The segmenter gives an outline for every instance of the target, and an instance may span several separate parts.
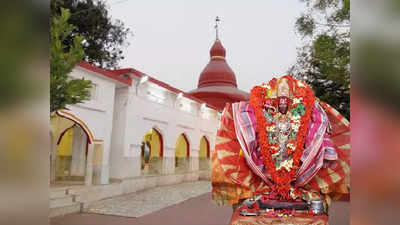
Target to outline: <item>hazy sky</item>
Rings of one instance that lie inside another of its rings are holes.
[[[300,36],[295,34],[294,29],[295,20],[303,10],[303,5],[297,0],[251,0],[247,1],[223,0],[203,0],[199,1],[179,0],[145,0],[108,0],[112,17],[123,21],[127,27],[131,28],[133,36],[129,38],[130,44],[125,51],[125,60],[121,62],[121,67],[132,67],[184,91],[189,91],[196,88],[200,73],[209,61],[209,50],[215,39],[215,17],[219,16],[221,20],[219,27],[220,33],[219,37],[227,51],[227,62],[236,74],[239,88],[248,91],[255,85],[277,76],[284,75],[290,65],[295,62],[296,54],[296,47],[300,42]]]

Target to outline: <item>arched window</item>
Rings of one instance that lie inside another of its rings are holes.
[[[159,131],[153,128],[143,136],[141,144],[141,164],[142,174],[146,175],[147,174],[160,174],[162,169],[163,144],[163,140],[162,136]]]
[[[184,172],[188,171],[189,167],[189,163],[190,149],[189,142],[185,134],[181,133],[178,137],[176,142],[175,153],[175,172]]]
[[[203,136],[200,141],[199,161],[199,170],[209,170],[210,168],[210,145],[208,139],[204,136]]]

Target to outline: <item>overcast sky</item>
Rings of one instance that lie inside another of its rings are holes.
[[[248,91],[255,85],[277,76],[284,75],[290,65],[295,62],[296,54],[296,48],[300,42],[300,36],[295,34],[294,23],[304,8],[303,4],[296,0],[252,0],[246,1],[224,0],[203,0],[199,1],[179,0],[145,0],[108,0],[111,16],[124,22],[127,27],[131,28],[133,35],[129,39],[130,44],[125,51],[125,60],[121,62],[121,67],[132,67],[184,91],[189,91],[196,88],[200,73],[209,61],[209,50],[215,40],[215,17],[220,16],[219,36],[227,52],[227,62],[236,74],[239,89]]]

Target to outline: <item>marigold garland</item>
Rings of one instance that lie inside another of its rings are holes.
[[[277,169],[275,165],[275,161],[272,157],[272,154],[276,153],[276,144],[269,143],[268,138],[267,128],[273,124],[267,121],[263,113],[264,101],[277,102],[266,96],[267,91],[265,87],[260,86],[256,86],[251,90],[250,99],[250,105],[254,108],[257,123],[258,139],[264,164],[267,168],[272,180],[275,185],[271,188],[274,195],[277,195],[286,200],[290,199],[290,183],[294,178],[300,163],[300,160],[303,153],[306,134],[315,98],[312,89],[307,85],[300,81],[295,80],[290,76],[283,76],[291,83],[290,88],[292,92],[292,99],[298,98],[302,99],[302,103],[305,107],[304,113],[301,117],[300,124],[296,137],[296,141],[291,143],[295,145],[295,150],[292,149],[287,153],[292,154],[293,165],[289,171],[285,168],[281,168]],[[269,87],[275,88],[278,80],[274,79],[269,82]]]

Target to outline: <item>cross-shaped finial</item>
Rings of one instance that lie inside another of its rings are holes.
[[[215,24],[216,34],[216,40],[220,39],[219,38],[218,33],[218,24],[220,20],[218,16],[217,16],[215,20]]]

